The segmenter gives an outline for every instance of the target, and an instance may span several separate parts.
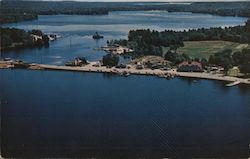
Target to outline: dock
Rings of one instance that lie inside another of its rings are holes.
[[[225,85],[228,87],[230,87],[240,84],[240,81],[235,81],[233,82]]]

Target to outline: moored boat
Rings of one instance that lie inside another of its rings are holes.
[[[94,39],[101,39],[105,37],[101,36],[97,31],[92,37]]]

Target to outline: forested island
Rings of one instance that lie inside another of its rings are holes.
[[[68,1],[60,2],[38,1],[29,1],[7,0],[2,0],[1,3],[1,8],[0,15],[1,13],[0,24],[9,23],[22,21],[27,20],[33,20],[38,18],[38,15],[68,14],[89,15],[96,15],[107,14],[111,11],[126,11],[149,10],[165,10],[171,12],[182,12],[205,13],[214,14],[218,15],[227,16],[241,16],[250,17],[250,2],[202,2],[185,3],[187,4],[179,3],[161,3],[159,6],[159,2],[151,3],[143,2],[143,6],[138,2],[78,2]]]
[[[22,29],[10,28],[1,28],[0,26],[0,30],[1,34],[0,37],[1,41],[1,45],[0,49],[1,51],[4,50],[19,49],[24,48],[31,48],[38,47],[49,46],[49,36],[45,34],[40,30],[36,30],[26,31]]]

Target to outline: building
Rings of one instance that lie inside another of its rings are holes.
[[[240,71],[238,67],[234,67],[230,69],[229,69],[227,73],[227,75],[232,76],[239,76],[240,75]]]
[[[31,34],[30,36],[31,36],[34,42],[37,42],[38,40],[42,40],[42,36],[38,36],[38,35]]]
[[[53,41],[57,39],[57,35],[53,34],[49,34],[48,37],[50,41]]]
[[[178,65],[178,67],[177,71],[180,72],[201,72],[203,71],[202,64],[198,62],[194,61],[191,62],[186,61],[182,62],[182,63]]]
[[[144,69],[144,67],[143,63],[139,62],[137,62],[136,67],[136,69]]]
[[[110,45],[112,46],[104,47],[103,46],[103,50],[110,53],[115,54],[122,54],[129,53],[133,52],[133,50],[127,47],[116,45]]]
[[[75,57],[74,64],[76,66],[81,66],[87,64],[87,62],[85,58],[83,57],[77,57],[76,59]]]

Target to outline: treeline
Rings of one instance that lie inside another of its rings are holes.
[[[162,54],[162,47],[176,46],[177,47],[184,46],[182,38],[179,35],[169,31],[159,32],[154,30],[152,31],[148,29],[146,30],[140,29],[142,30],[131,30],[129,33],[128,37],[128,41],[129,47],[132,47],[135,52],[135,53],[139,54],[150,55],[157,55],[161,56]],[[119,42],[118,42],[119,44],[121,43]]]
[[[154,2],[117,2],[82,2],[64,1],[60,2],[38,1],[29,1],[7,0],[1,0],[1,16],[0,23],[19,22],[17,21],[36,19],[38,15],[66,14],[94,15],[99,14],[107,14],[111,11],[126,11],[149,10],[165,10],[171,12],[182,12],[205,13],[214,14],[226,16],[243,16],[250,17],[250,2],[196,2],[189,4],[185,4],[181,3],[177,4],[169,3],[164,3]]]
[[[173,65],[177,65],[182,62],[185,61],[196,61],[201,63],[203,67],[208,66],[219,66],[223,67],[225,72],[227,72],[227,71],[235,66],[237,66],[239,69],[241,73],[250,74],[250,50],[249,48],[245,48],[241,50],[243,51],[238,51],[233,53],[231,49],[226,49],[216,53],[215,54],[210,56],[209,59],[209,60],[202,58],[204,59],[197,59],[199,58],[192,59],[186,54],[179,54],[175,52],[169,50],[165,55],[165,59],[171,62],[172,62]]]
[[[10,11],[11,12],[1,13],[0,24],[7,23],[15,23],[23,21],[34,20],[38,19],[38,15],[37,14],[29,13],[21,13]]]
[[[236,2],[196,2],[191,4],[191,5],[181,8],[176,7],[172,8],[171,7],[167,10],[170,11],[174,11],[172,12],[180,11],[184,12],[201,13],[205,13],[217,15],[226,16],[239,16],[250,17],[250,2],[244,1],[246,2],[238,2],[234,1]]]
[[[166,61],[167,60],[169,61],[174,65],[175,65],[179,64],[184,61],[188,61],[192,60],[187,54],[183,53],[184,54],[179,54],[176,52],[174,52],[170,50],[168,50],[164,57]],[[194,60],[199,62],[202,61],[208,62],[207,61],[206,59],[200,59],[202,60],[198,59],[194,59]]]
[[[183,41],[196,41],[215,40],[219,40],[235,42],[242,43],[250,43],[250,20],[248,20],[244,26],[227,27],[223,29],[221,27],[205,29],[206,28],[198,29],[194,29],[186,31],[177,31],[167,30],[160,32],[153,30],[145,29],[133,30],[129,31],[128,40],[123,40],[125,39],[112,41],[113,42],[122,45],[126,44],[126,45],[134,50],[136,54],[151,55],[162,55],[163,53],[162,47],[170,47],[170,50],[176,51],[178,47],[184,46]]]
[[[238,66],[240,70],[241,73],[250,73],[250,49],[245,49],[247,48],[243,49],[241,50],[243,51],[237,51],[239,52],[232,53],[232,50],[228,49],[222,51],[214,54],[215,55],[211,55],[208,62],[210,63],[208,64],[214,64],[214,65],[223,67],[226,71],[234,66]]]
[[[1,42],[1,50],[17,49],[24,48],[40,47],[49,45],[49,40],[48,36],[42,33],[42,31],[38,30],[33,30],[28,32],[22,29],[8,28],[1,28],[0,26],[0,32],[1,32],[0,36]],[[39,39],[35,40],[31,35],[31,34],[36,35],[41,37],[41,39]]]
[[[82,15],[103,15],[107,14],[111,11],[125,11],[148,10],[167,10],[167,5],[159,5],[155,4],[149,5],[138,5],[138,3],[122,2],[81,2],[65,1],[60,2],[38,1],[32,1],[2,0],[1,3],[1,17],[0,22],[2,23],[17,22],[22,16],[23,20],[28,19],[28,14],[35,16],[31,19],[36,19],[37,15],[49,15],[62,14],[66,14],[73,15],[71,14]]]
[[[244,26],[227,27],[223,28],[219,27],[206,29],[204,28],[198,29],[194,29],[182,32],[178,32],[179,36],[182,37],[183,41],[196,41],[215,40],[219,40],[235,42],[240,43],[250,43],[250,33],[249,35],[250,20],[248,20]]]

